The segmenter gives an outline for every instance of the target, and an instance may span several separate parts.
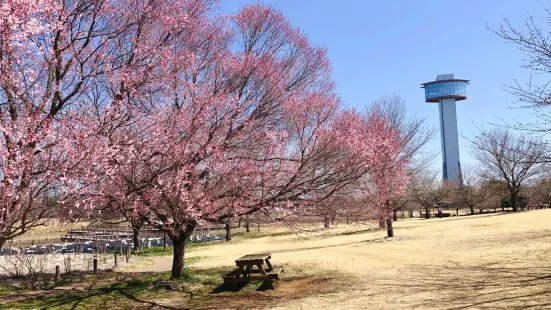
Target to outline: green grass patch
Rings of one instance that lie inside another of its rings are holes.
[[[341,233],[335,235],[341,235],[345,236],[350,235],[364,234],[365,233],[374,232],[380,230],[379,228],[373,228],[375,227],[371,228],[370,228],[359,230],[350,231]]]
[[[74,271],[70,274],[62,273],[59,281],[55,283],[53,278],[53,274],[40,274],[34,282],[28,277],[14,279],[10,278],[4,278],[0,284],[0,296],[3,296],[17,294],[25,294],[23,293],[39,290],[49,290],[61,286],[67,286],[76,283],[81,283],[94,282],[114,277],[119,274],[111,271],[101,271],[97,274],[92,274],[88,271]],[[192,258],[192,262],[196,261],[201,258]]]
[[[157,306],[152,300],[163,299],[167,296],[173,296],[181,302],[186,303],[199,303],[217,288],[222,286],[223,281],[221,277],[224,273],[228,272],[228,268],[218,268],[204,269],[186,268],[182,276],[175,281],[171,281],[169,272],[150,275],[116,283],[88,291],[65,293],[58,293],[36,298],[28,299],[21,302],[3,305],[4,308],[29,309],[79,309],[83,308],[100,309],[118,309],[147,308]],[[187,258],[185,263],[189,264],[202,258]],[[250,289],[247,285],[244,291],[255,290],[252,284]],[[193,294],[194,299],[190,300]]]
[[[1,285],[0,283],[0,296],[4,296],[19,293],[26,291],[23,289],[19,289],[15,287],[12,285],[2,283]]]
[[[242,239],[245,240],[250,239],[254,239],[266,237],[270,237],[285,236],[295,234],[295,232],[291,231],[286,231],[274,232],[267,231],[263,232],[251,232],[247,233],[243,232],[238,232],[231,235],[234,237],[238,240]]]
[[[134,255],[143,256],[171,256],[173,253],[173,247],[171,246],[167,246],[165,251],[162,246],[159,247],[155,247],[145,248],[138,252],[133,253]],[[211,241],[213,242],[191,243],[190,243],[186,245],[186,249],[190,249],[203,247],[210,246],[224,242],[225,241]]]
[[[171,246],[167,246],[165,251],[164,249],[163,251],[163,247],[155,247],[145,248],[138,252],[133,253],[133,255],[142,256],[171,256],[173,253],[173,247]]]

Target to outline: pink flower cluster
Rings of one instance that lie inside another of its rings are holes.
[[[2,57],[0,87],[0,240],[13,236],[12,225],[25,222],[24,215],[47,215],[39,210],[55,207],[74,218],[89,216],[123,216],[142,219],[151,225],[167,231],[172,239],[195,225],[272,209],[288,210],[318,201],[361,178],[369,178],[369,190],[380,204],[400,194],[408,181],[404,171],[407,160],[400,157],[400,133],[384,116],[375,111],[364,117],[355,111],[343,110],[334,90],[330,66],[325,50],[314,46],[277,11],[261,4],[246,7],[230,18],[215,16],[210,12],[212,1],[190,0],[167,0],[139,1],[132,0],[90,1],[89,6],[59,7],[56,1],[10,1],[0,4],[0,40]]]

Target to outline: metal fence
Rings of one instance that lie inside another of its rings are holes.
[[[24,254],[79,253],[100,253],[117,252],[124,253],[129,249],[134,250],[133,235],[132,230],[128,229],[94,228],[84,228],[82,229],[73,229],[62,235],[58,238],[50,238],[36,239],[25,241],[11,241],[6,243],[4,248],[0,251],[0,255]],[[222,226],[200,226],[195,229],[188,243],[200,243],[224,240],[225,234]],[[143,248],[172,246],[172,243],[163,232],[155,229],[144,229],[140,234],[140,243]]]

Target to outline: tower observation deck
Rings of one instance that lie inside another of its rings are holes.
[[[466,87],[470,80],[459,79],[455,79],[453,74],[442,74],[437,76],[436,81],[423,83],[421,87],[425,89],[425,102],[434,102],[439,104],[439,113],[441,136],[442,157],[443,167],[443,181],[449,181],[455,183],[459,186],[462,184],[460,158],[459,157],[459,149],[457,123],[456,108],[456,101],[465,100],[467,97]]]

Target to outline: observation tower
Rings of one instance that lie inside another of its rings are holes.
[[[443,168],[443,182],[450,181],[455,183],[459,186],[462,186],[461,168],[459,154],[458,132],[457,128],[456,101],[465,100],[467,97],[466,87],[470,80],[459,79],[455,79],[453,74],[439,74],[435,81],[423,83],[421,87],[425,89],[425,102],[431,102],[438,103],[439,107],[439,112],[441,136],[441,141]]]

